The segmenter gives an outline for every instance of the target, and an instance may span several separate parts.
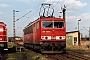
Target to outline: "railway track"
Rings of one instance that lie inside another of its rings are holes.
[[[50,60],[90,60],[90,58],[87,57],[82,54],[72,52],[68,52],[65,54],[60,54],[52,55],[48,55],[46,56],[45,54],[46,58],[48,58]]]

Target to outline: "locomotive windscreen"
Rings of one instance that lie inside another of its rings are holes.
[[[54,28],[63,28],[64,26],[64,22],[56,22],[55,20],[54,24]]]
[[[52,28],[53,26],[53,22],[51,21],[43,21],[42,23],[42,27],[45,28]]]
[[[56,21],[42,21],[42,27],[45,28],[63,28],[64,26],[64,22]]]

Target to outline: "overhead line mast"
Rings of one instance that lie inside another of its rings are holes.
[[[26,16],[27,14],[31,12],[32,11],[30,11],[16,20],[15,19],[15,12],[20,12],[18,11],[13,10],[13,31],[14,43],[15,41],[16,32],[15,29],[15,22]]]

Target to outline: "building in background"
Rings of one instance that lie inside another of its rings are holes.
[[[79,45],[80,42],[81,40],[81,35],[82,34],[78,35],[78,31],[72,31],[70,32],[66,32],[66,43],[70,45]],[[79,35],[80,37],[80,41],[79,40]]]

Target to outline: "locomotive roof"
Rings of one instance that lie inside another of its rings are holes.
[[[26,28],[31,25],[38,21],[38,20],[43,19],[49,19],[53,18],[58,19],[62,19],[64,18],[60,18],[50,17],[41,17],[39,18],[34,21],[29,23],[25,28]]]
[[[4,22],[0,21],[0,25],[2,25],[6,26],[6,24]]]
[[[4,22],[0,21],[0,24],[4,24]]]

